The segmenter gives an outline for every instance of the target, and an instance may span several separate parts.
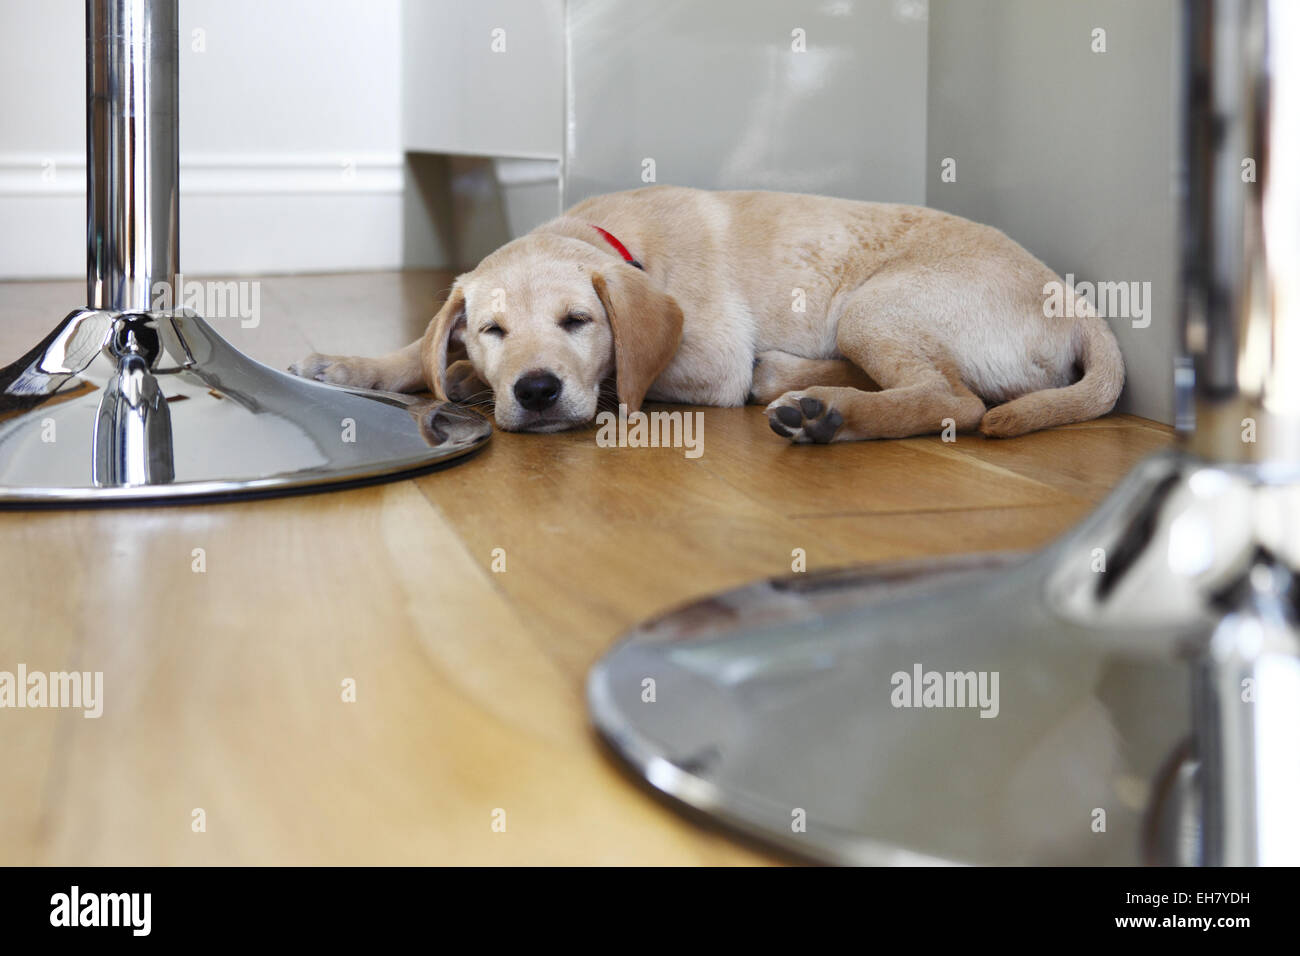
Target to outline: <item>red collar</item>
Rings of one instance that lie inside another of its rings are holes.
[[[594,224],[590,224],[621,256],[627,263],[635,267],[644,271],[644,266],[632,256],[624,244],[608,231]]]

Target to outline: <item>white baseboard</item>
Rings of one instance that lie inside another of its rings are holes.
[[[418,249],[404,248],[404,208],[405,172],[401,154],[358,154],[182,155],[181,160],[181,261],[184,272],[195,275],[394,269],[409,266],[445,264],[421,261],[437,255],[426,242]],[[0,279],[82,277],[85,273],[85,157],[78,155],[46,156],[7,153],[0,162]]]

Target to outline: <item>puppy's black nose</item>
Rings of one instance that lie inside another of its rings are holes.
[[[514,386],[514,393],[521,406],[531,411],[540,412],[552,406],[557,400],[562,390],[562,383],[559,378],[550,372],[535,371],[526,373],[517,380]]]

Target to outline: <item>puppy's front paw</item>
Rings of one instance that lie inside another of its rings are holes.
[[[770,428],[779,435],[797,443],[830,443],[844,422],[843,414],[821,400],[805,392],[786,392],[767,407]]]
[[[374,361],[370,359],[326,355],[318,353],[313,353],[302,360],[289,366],[288,370],[291,374],[331,384],[370,389],[380,387]]]

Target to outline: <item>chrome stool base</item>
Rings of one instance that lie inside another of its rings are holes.
[[[81,505],[221,499],[319,490],[395,478],[452,462],[485,445],[492,426],[474,411],[412,397],[332,386],[302,379],[257,363],[234,349],[205,320],[190,312],[123,314],[81,309],[71,314],[40,346],[0,372],[0,506]]]
[[[1289,574],[1300,548],[1300,484],[1262,484],[1245,471],[1207,465],[1170,453],[1144,461],[1089,519],[1047,550],[1029,558],[990,555],[864,568],[764,581],[684,607],[637,628],[596,665],[588,681],[589,706],[597,728],[618,754],[660,791],[768,843],[805,858],[847,864],[924,863],[1117,865],[1147,863],[1264,862],[1300,858],[1295,827],[1281,820],[1264,829],[1268,840],[1221,857],[1225,833],[1264,802],[1234,765],[1246,740],[1250,759],[1280,768],[1297,765],[1289,736],[1249,729],[1261,706],[1284,727],[1300,726],[1300,668]],[[1191,678],[1216,651],[1228,626],[1264,634],[1269,644],[1228,674],[1218,687],[1199,687]],[[1202,758],[1235,789],[1226,800],[1187,791]],[[1241,700],[1240,683],[1258,683],[1259,702]],[[1201,822],[1210,805],[1226,803],[1233,811]],[[1188,750],[1193,737],[1213,752]]]

